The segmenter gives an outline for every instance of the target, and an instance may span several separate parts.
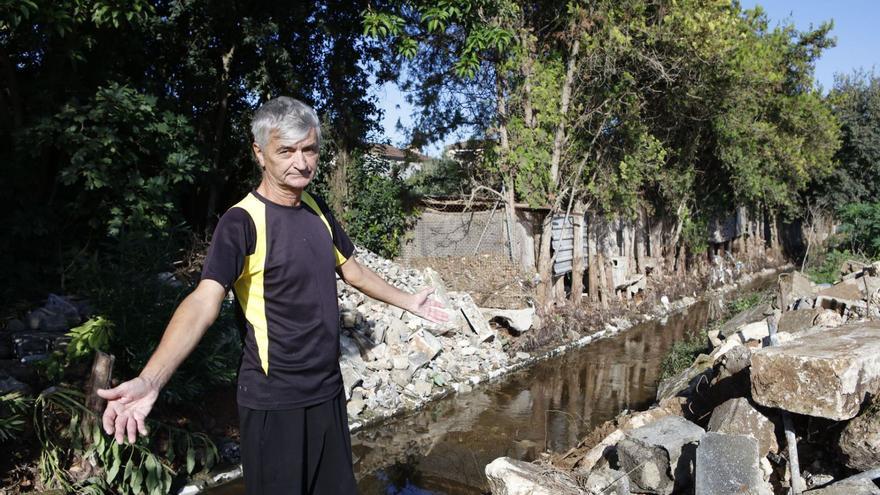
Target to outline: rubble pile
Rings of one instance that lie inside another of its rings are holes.
[[[534,323],[534,309],[512,310],[478,308],[470,294],[447,291],[438,274],[428,267],[421,272],[404,268],[359,247],[356,253],[358,261],[401,290],[412,293],[429,286],[436,288],[433,296],[446,306],[451,320],[441,325],[426,321],[403,310],[375,300],[346,285],[341,279],[337,281],[342,328],[340,365],[342,370],[350,420],[357,423],[390,416],[402,409],[414,409],[436,396],[452,391],[465,392],[492,372],[502,369],[518,359],[528,359],[527,354],[510,357],[504,352],[502,339],[506,338],[507,332],[499,332],[490,325],[490,319],[496,318],[517,332],[527,331]]]
[[[817,494],[877,494],[880,490],[871,480],[880,478],[880,318],[880,261],[870,265],[848,262],[841,268],[842,280],[834,285],[816,285],[800,272],[780,274],[776,302],[747,309],[709,334],[708,353],[700,355],[688,369],[663,381],[658,388],[657,404],[647,411],[631,413],[615,420],[616,427],[591,449],[573,449],[576,457],[558,461],[563,467],[554,470],[557,488],[565,485],[560,476],[576,488],[553,493],[693,493],[700,495],[735,493],[769,494],[789,493],[790,489]],[[492,493],[544,493],[548,469],[533,472],[502,458],[486,468],[486,474],[496,480]],[[507,476],[500,467],[508,465],[515,473],[508,487],[502,482]],[[786,438],[798,438],[789,445]]]

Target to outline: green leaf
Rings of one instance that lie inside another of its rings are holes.
[[[186,459],[186,467],[187,473],[192,474],[195,467],[195,452],[191,445],[187,448]]]

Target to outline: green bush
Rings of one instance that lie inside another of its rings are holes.
[[[755,306],[764,300],[766,294],[761,292],[756,292],[745,295],[734,300],[727,304],[726,309],[726,316],[731,317]]]
[[[841,224],[839,232],[842,236],[842,242],[852,253],[856,253],[870,259],[880,257],[880,202],[874,203],[854,203],[843,206],[838,214]]]
[[[108,351],[117,357],[114,375],[126,379],[136,376],[144,366],[157,345],[176,306],[194,288],[189,284],[173,285],[161,279],[158,274],[169,270],[175,256],[179,257],[181,252],[174,233],[163,239],[123,233],[119,239],[87,259],[80,261],[68,275],[71,280],[71,288],[74,293],[86,296],[96,310],[114,325]],[[232,383],[236,376],[241,350],[240,336],[234,322],[233,306],[227,301],[218,320],[174,375],[163,391],[162,398],[165,402],[176,403],[195,400],[213,387]]]
[[[64,493],[93,494],[117,493],[123,495],[147,494],[156,495],[170,493],[174,476],[181,474],[192,475],[199,469],[209,470],[218,458],[216,447],[206,435],[187,431],[151,419],[147,420],[149,433],[146,437],[140,436],[134,444],[119,445],[101,430],[101,420],[84,406],[84,397],[80,392],[59,387],[53,387],[41,393],[34,402],[34,430],[41,447],[39,465],[40,480],[45,487],[61,489]],[[70,472],[70,467],[80,459],[85,459],[97,470],[87,479],[78,482]]]
[[[815,283],[836,283],[840,278],[840,267],[846,261],[851,260],[868,261],[864,257],[854,254],[847,250],[840,250],[833,247],[831,250],[818,257],[815,264],[807,268],[806,273]]]
[[[388,162],[369,155],[363,155],[357,159],[351,168],[350,188],[356,192],[349,194],[343,219],[348,233],[357,244],[388,258],[394,258],[399,252],[401,242],[413,213],[407,207],[409,192],[403,181],[394,179]]]

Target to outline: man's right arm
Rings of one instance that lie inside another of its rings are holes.
[[[106,432],[115,436],[117,442],[122,443],[126,435],[130,442],[134,442],[138,431],[144,436],[146,432],[145,420],[158,396],[159,392],[182,362],[193,350],[212,323],[216,320],[227,291],[219,282],[209,279],[203,279],[194,291],[185,298],[177,308],[167,327],[157,348],[138,377],[106,390],[98,390],[99,396],[109,400],[103,416],[103,425]]]

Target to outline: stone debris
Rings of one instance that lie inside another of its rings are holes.
[[[836,482],[824,487],[803,492],[810,495],[880,495],[880,490],[872,481],[863,479],[862,480],[846,481]]]
[[[567,495],[582,494],[582,491],[576,483],[559,472],[555,471],[530,463],[506,457],[499,457],[486,466],[485,473],[491,492],[495,495]]]
[[[603,466],[590,472],[584,484],[590,494],[617,495],[631,495],[629,477],[625,472],[613,469],[608,466]]]
[[[695,495],[710,495],[744,493],[756,495],[772,495],[772,489],[764,483],[759,463],[758,442],[753,436],[707,432],[700,440],[696,453],[695,483]]]
[[[838,446],[844,460],[845,465],[851,469],[862,471],[871,469],[880,466],[880,409],[880,399],[875,398],[870,406],[866,407],[865,411],[846,425],[841,433]]]
[[[771,310],[769,304],[765,303],[761,303],[745,311],[738,314],[724,323],[719,328],[719,338],[726,339],[737,332],[739,328],[750,323],[758,322],[766,318],[766,313]]]
[[[706,431],[731,435],[748,435],[757,441],[759,456],[764,457],[770,452],[777,453],[779,449],[776,436],[774,423],[766,416],[752,405],[748,399],[740,397],[728,400],[714,409]]]
[[[505,309],[483,308],[481,310],[484,316],[490,320],[497,318],[502,320],[512,329],[518,332],[522,333],[531,329],[535,322],[535,308],[517,309]]]
[[[436,288],[432,297],[444,303],[452,321],[442,326],[427,321],[400,309],[369,298],[338,279],[337,286],[343,335],[340,340],[342,355],[340,361],[347,398],[360,394],[364,407],[357,403],[349,408],[350,421],[359,422],[389,415],[402,407],[416,408],[444,390],[466,391],[484,376],[531,356],[508,356],[502,349],[502,345],[483,310],[478,308],[470,294],[448,291],[436,271],[429,268],[421,272],[404,268],[359,247],[356,252],[358,261],[401,290],[413,293],[430,286]],[[532,310],[527,310],[530,324]],[[518,322],[525,320],[520,316]]]
[[[876,394],[880,389],[880,322],[866,322],[846,325],[802,338],[779,346],[761,349],[752,355],[751,363],[752,397],[760,405],[774,407],[801,414],[837,420],[847,420],[856,416],[867,394]]]
[[[629,413],[614,420],[616,427],[595,445],[578,445],[578,457],[565,461],[589,493],[616,493],[669,493],[724,494],[741,493],[762,494],[790,492],[791,476],[782,418],[785,413],[794,413],[793,434],[812,443],[796,450],[814,456],[800,459],[801,471],[811,489],[805,493],[824,495],[880,493],[871,480],[880,478],[880,411],[880,351],[880,264],[855,266],[848,264],[845,279],[837,284],[817,285],[798,272],[780,276],[776,305],[760,304],[735,316],[708,335],[709,353],[698,355],[690,367],[658,384],[657,405],[646,411]],[[854,469],[862,473],[837,482],[835,477]],[[839,428],[816,427],[830,421],[848,421]],[[607,487],[607,482],[623,474],[618,487]],[[797,414],[823,418],[814,423]]]
[[[628,473],[634,491],[666,495],[686,489],[691,483],[696,447],[705,432],[702,428],[678,416],[666,416],[644,426],[625,433],[624,438],[617,446],[618,458],[623,471]]]

